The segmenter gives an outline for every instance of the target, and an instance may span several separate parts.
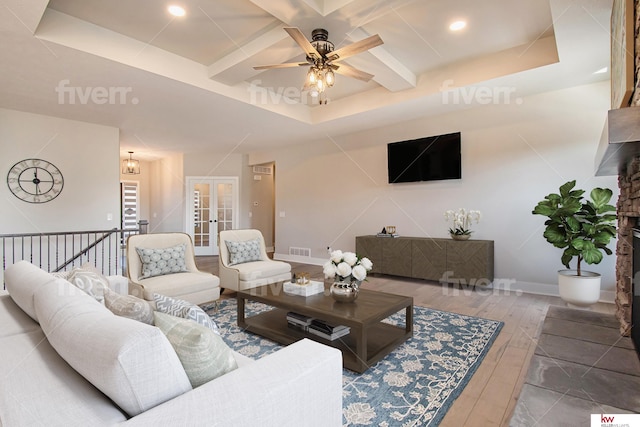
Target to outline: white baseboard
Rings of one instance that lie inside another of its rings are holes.
[[[498,280],[495,280],[493,285],[494,289],[500,289],[510,291],[519,291],[524,293],[549,296],[559,296],[558,284],[547,284],[531,282],[515,281],[507,281],[506,286]],[[601,290],[601,293],[599,302],[608,303],[615,303],[615,291],[607,290]]]
[[[487,287],[510,292],[519,292],[531,294],[559,297],[558,284],[549,284],[511,280],[501,280],[496,278],[492,284]],[[306,264],[322,266],[327,260],[323,258],[313,258],[287,254],[275,253],[273,259],[283,261],[296,262]],[[601,290],[601,294],[599,302],[608,303],[615,303],[615,291],[611,290]]]
[[[273,259],[283,261],[295,262],[313,265],[322,266],[328,259],[322,258],[304,257],[304,256],[284,254],[278,253],[274,253]]]

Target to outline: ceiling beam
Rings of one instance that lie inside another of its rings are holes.
[[[217,75],[235,66],[249,58],[261,52],[288,37],[288,34],[283,30],[285,25],[278,25],[277,27],[239,47],[235,50],[212,64],[208,68],[208,74],[211,79]]]
[[[385,49],[383,44],[367,51],[376,58],[385,67],[378,67],[374,70],[367,66],[366,71],[374,74],[373,80],[390,91],[395,92],[416,87],[417,81],[417,76],[396,58]],[[360,28],[356,28],[349,33],[349,37],[355,41],[363,39],[370,35]],[[359,62],[358,57],[353,57],[346,61],[354,65]]]
[[[355,0],[303,0],[306,4],[312,8],[322,16],[326,16],[354,1]]]

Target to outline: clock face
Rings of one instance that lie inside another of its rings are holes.
[[[31,203],[44,203],[52,200],[58,196],[63,188],[64,182],[62,174],[56,166],[44,160],[38,159],[25,159],[15,164],[9,171],[7,178],[7,183],[11,192],[17,197],[22,200]]]

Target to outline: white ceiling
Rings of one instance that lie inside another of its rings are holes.
[[[247,152],[310,141],[463,108],[481,107],[482,99],[453,103],[441,90],[454,88],[505,90],[519,97],[534,93],[609,79],[609,74],[592,74],[609,63],[609,19],[613,0],[223,0],[176,0],[188,13],[179,19],[168,14],[169,0],[0,0],[0,95],[1,107],[120,127],[122,152],[133,150],[143,158],[161,157],[165,152],[211,150]],[[301,89],[307,67],[254,71],[253,66],[305,60],[301,50],[282,28],[288,26],[299,27],[308,38],[313,28],[326,28],[336,49],[378,33],[385,44],[345,60],[350,65],[376,76],[368,83],[339,75],[327,94],[330,104],[320,106]],[[469,22],[464,30],[454,33],[447,26],[458,18]],[[104,93],[113,94],[106,103],[99,97],[82,103],[81,95]]]

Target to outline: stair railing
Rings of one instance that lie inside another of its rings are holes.
[[[134,234],[146,234],[148,222],[142,219],[136,229],[119,229],[61,232],[8,234],[0,235],[0,254],[2,262],[2,283],[4,283],[4,272],[7,267],[21,260],[25,260],[49,272],[58,272],[70,270],[76,267],[89,263],[105,275],[126,275],[126,256],[125,252],[127,238]]]

